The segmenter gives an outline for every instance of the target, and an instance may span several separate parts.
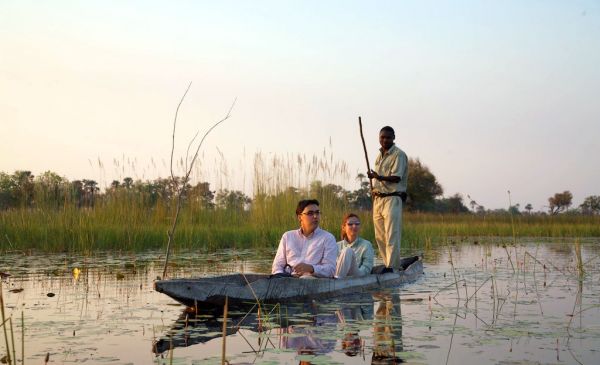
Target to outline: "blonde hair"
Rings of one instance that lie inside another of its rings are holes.
[[[344,227],[349,219],[353,217],[358,219],[360,222],[360,218],[354,213],[348,213],[343,217],[342,221],[341,230],[341,239],[343,240],[347,240],[347,235],[346,235]]]

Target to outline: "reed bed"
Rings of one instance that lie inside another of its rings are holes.
[[[163,247],[169,225],[169,215],[133,205],[125,209],[108,205],[86,210],[72,208],[50,211],[38,210],[14,210],[0,213],[1,240],[0,251],[35,249],[48,252],[84,252],[98,250],[120,249],[133,251]],[[260,207],[246,211],[208,210],[187,209],[182,213],[176,237],[176,248],[213,250],[223,248],[275,248],[283,232],[297,226],[294,214],[295,202],[272,202],[263,202]],[[501,216],[445,215],[414,213],[405,213],[404,217],[403,246],[417,247],[429,242],[451,241],[468,239],[476,241],[481,237],[512,237],[512,227],[510,221]],[[529,217],[515,220],[515,233],[517,237],[552,238],[600,237],[600,218],[584,216],[575,218],[563,216],[549,217]],[[324,212],[322,227],[338,236],[341,217],[350,209],[343,207],[330,207],[324,202],[321,207]],[[363,237],[373,240],[374,234],[369,211],[357,212],[363,223]]]
[[[283,232],[298,227],[294,212],[297,201],[304,198],[317,198],[321,203],[322,227],[339,236],[341,217],[349,211],[357,212],[363,223],[363,236],[373,241],[374,237],[370,211],[358,211],[352,208],[348,191],[335,189],[353,179],[344,162],[337,162],[332,153],[325,151],[315,156],[293,155],[278,156],[255,154],[252,174],[253,202],[243,208],[229,209],[207,206],[192,196],[186,202],[180,215],[175,238],[175,249],[196,249],[213,250],[225,248],[275,248]],[[59,205],[50,192],[36,195],[36,205],[0,211],[0,251],[37,250],[48,252],[86,252],[115,249],[136,251],[164,247],[175,209],[174,201],[162,198],[151,202],[146,195],[123,189],[104,194],[90,207],[82,207],[67,197]],[[547,238],[600,237],[600,217],[579,215],[520,215],[516,216],[496,215],[412,213],[404,213],[403,247],[421,247],[432,243],[481,237],[524,237]]]

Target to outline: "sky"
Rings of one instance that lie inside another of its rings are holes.
[[[532,204],[535,210],[546,210],[548,196],[570,189],[576,206],[587,196],[600,194],[600,5],[598,1],[87,1],[0,1],[0,171],[30,170],[35,176],[49,170],[71,179],[96,179],[103,186],[127,176],[145,180],[168,176],[174,112],[189,83],[193,82],[178,114],[175,156],[181,159],[196,131],[204,132],[223,117],[236,99],[230,118],[217,127],[204,142],[193,179],[210,182],[213,188],[239,189],[252,193],[254,157],[325,156],[346,166],[346,173],[325,175],[322,180],[357,189],[356,175],[367,170],[356,118],[362,116],[371,165],[377,155],[379,129],[388,124],[396,130],[396,143],[409,157],[418,158],[435,174],[447,197],[458,192],[491,209],[508,207],[508,190],[513,204]]]

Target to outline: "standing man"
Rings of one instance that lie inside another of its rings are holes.
[[[400,269],[400,250],[402,223],[402,208],[406,198],[408,171],[408,159],[406,154],[394,144],[395,133],[392,127],[386,126],[380,130],[379,137],[381,147],[375,163],[375,169],[368,172],[369,178],[374,179],[372,193],[374,197],[373,208],[373,217],[375,236],[379,251],[386,268]]]
[[[319,227],[321,213],[318,200],[310,200],[302,200],[297,204],[296,213],[300,228],[284,233],[280,241],[272,266],[272,274],[281,274],[286,273],[298,277],[316,277],[331,278],[335,275],[338,246],[333,235]]]

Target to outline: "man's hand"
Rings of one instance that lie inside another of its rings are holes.
[[[367,174],[369,178],[387,182],[397,183],[401,181],[401,178],[398,176],[393,176],[395,175],[390,176],[386,176],[380,175],[371,169]]]
[[[306,274],[310,274],[314,273],[314,269],[312,265],[304,263],[301,263],[293,267],[294,273],[299,275],[300,276]]]
[[[371,170],[367,172],[367,174],[369,178],[378,180],[380,179],[380,175],[373,170]]]

